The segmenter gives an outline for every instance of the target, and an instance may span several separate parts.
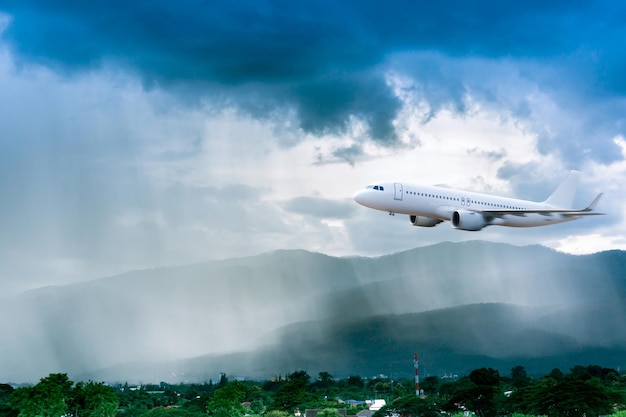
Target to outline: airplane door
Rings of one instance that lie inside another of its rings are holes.
[[[394,199],[397,200],[402,200],[403,198],[403,187],[401,183],[394,183]]]

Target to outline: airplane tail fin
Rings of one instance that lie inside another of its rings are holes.
[[[576,171],[571,171],[565,179],[557,188],[543,203],[554,207],[565,208],[572,208],[573,203],[576,190],[579,182],[580,172]]]

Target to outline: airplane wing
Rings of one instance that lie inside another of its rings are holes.
[[[477,212],[481,213],[486,216],[498,217],[502,217],[505,215],[512,215],[524,217],[527,214],[539,214],[543,215],[560,214],[564,216],[578,216],[601,215],[605,215],[605,213],[594,212],[593,209],[603,194],[601,192],[585,209],[560,209],[556,208],[552,209],[505,210],[499,209],[474,210]]]

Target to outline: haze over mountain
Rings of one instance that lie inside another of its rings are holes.
[[[617,367],[626,356],[626,308],[626,252],[613,251],[583,256],[566,255],[540,246],[519,247],[482,242],[440,244],[376,258],[338,258],[302,251],[277,251],[257,256],[178,267],[137,271],[84,283],[34,290],[2,300],[0,308],[0,378],[15,381],[35,380],[51,372],[67,372],[71,375],[111,380],[157,379],[161,380],[204,379],[223,372],[264,378],[298,369],[325,370],[337,374],[409,373],[412,351],[421,351],[423,365],[435,375],[444,371],[459,372],[478,366],[513,366],[520,360],[538,371],[585,360],[605,361],[604,366]]]

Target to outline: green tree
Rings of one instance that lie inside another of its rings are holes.
[[[562,381],[535,392],[534,398],[531,398],[531,407],[529,411],[535,414],[541,414],[553,417],[592,417],[612,413],[614,404],[623,404],[624,399],[621,395],[608,389],[596,378],[585,380],[567,378]]]
[[[556,381],[560,381],[564,379],[565,376],[561,370],[557,368],[555,368],[546,376]]]
[[[349,376],[348,380],[347,381],[347,385],[353,387],[360,389],[364,388],[365,384],[362,377],[360,376]]]
[[[506,401],[507,411],[516,413],[529,414],[535,410],[539,409],[537,403],[545,391],[548,391],[557,384],[556,380],[549,377],[545,377],[531,384],[514,390],[511,396]]]
[[[333,384],[334,380],[334,377],[329,373],[325,371],[319,373],[318,380],[320,383],[322,387],[327,387]]]
[[[402,383],[398,383],[392,386],[392,393],[394,397],[394,398],[401,397],[408,395],[409,393],[405,387]]]
[[[156,408],[144,414],[143,413],[143,417],[202,417],[206,417],[206,414],[193,411],[181,408]],[[125,416],[125,414],[122,415]]]
[[[0,403],[1,403],[9,399],[10,396],[14,389],[12,386],[8,384],[0,383]]]
[[[70,410],[68,406],[71,400],[71,388],[73,384],[69,379],[66,374],[51,374],[47,377],[41,379],[39,383],[32,387],[19,388],[12,393],[10,401],[13,408],[18,411],[18,417],[60,417],[68,414]]]
[[[515,388],[520,388],[528,385],[531,380],[523,366],[518,365],[511,369],[511,376],[512,386]]]
[[[298,371],[291,374],[287,378],[287,382],[280,386],[274,396],[274,402],[271,407],[273,409],[286,411],[290,413],[299,406],[307,403],[316,401],[318,398],[307,392],[310,376],[304,371]]]
[[[319,412],[318,411],[317,417],[340,417],[340,415],[337,409],[331,408],[326,408]]]
[[[469,376],[470,380],[479,386],[494,386],[499,384],[500,380],[499,372],[492,368],[480,368],[472,371]]]
[[[146,392],[146,391],[142,389],[140,390],[131,390],[118,394],[119,402],[119,406],[123,408],[128,411],[131,410],[150,410],[155,407],[155,398]]]
[[[288,375],[287,378],[288,381],[303,381],[307,383],[307,385],[309,381],[311,377],[310,377],[306,371],[302,370],[298,371],[296,371]]]
[[[334,378],[330,373],[323,371],[318,374],[318,377],[315,382],[311,383],[309,387],[309,391],[321,397],[327,398],[334,398],[338,396],[339,389],[338,388],[337,383]]]
[[[497,386],[481,385],[470,389],[463,394],[462,401],[466,406],[470,410],[480,417],[493,417],[497,416],[504,402],[504,395]]]
[[[72,394],[73,399],[72,404],[75,409],[70,411],[77,410],[80,417],[115,417],[119,403],[119,400],[114,391],[111,387],[107,386],[103,383],[96,383],[90,380],[88,383],[78,382],[75,387]]]
[[[420,382],[420,389],[424,391],[424,394],[429,395],[433,395],[437,393],[440,385],[439,378],[436,376],[429,376],[424,379],[424,380]]]
[[[456,381],[446,382],[442,383],[439,388],[440,396],[444,399],[450,399],[459,393],[471,388],[476,385],[465,375]]]
[[[117,416],[120,417],[145,417],[148,415],[149,411],[144,409],[125,409],[123,408],[118,411]]]
[[[244,385],[240,382],[234,382],[216,390],[214,395],[210,400],[208,404],[208,409],[210,413],[216,416],[233,416],[244,415],[246,410],[241,404],[244,400],[246,391]]]
[[[264,417],[289,417],[293,415],[294,414],[287,413],[286,411],[276,410],[272,410],[264,414]]]
[[[471,371],[469,377],[471,385],[454,393],[450,398],[446,406],[448,410],[458,409],[458,405],[463,405],[476,414],[481,417],[494,417],[498,415],[504,403],[505,398],[499,385],[500,379],[498,371],[491,368],[482,368]]]
[[[228,385],[228,379],[225,373],[221,373],[220,376],[220,380],[217,387],[220,388],[222,388]]]
[[[570,369],[569,377],[574,379],[581,380],[588,380],[592,378],[592,376],[588,368],[585,367],[580,365],[577,365]]]
[[[16,417],[18,413],[11,407],[10,402],[10,397],[14,389],[11,385],[5,384],[0,384],[0,417]]]
[[[353,375],[346,379],[342,380],[336,381],[337,391],[336,397],[347,399],[353,399],[360,398],[364,396],[364,390],[365,384],[362,377]]]
[[[420,398],[413,394],[396,399],[391,403],[384,406],[374,414],[374,417],[393,416],[399,415],[406,417],[439,417],[440,414],[433,400],[426,398]]]
[[[250,409],[256,414],[262,414],[262,413],[265,408],[264,403],[259,399],[254,399],[250,404]]]
[[[379,396],[382,394],[391,394],[392,384],[390,381],[380,381],[375,383],[373,387],[377,396]]]

